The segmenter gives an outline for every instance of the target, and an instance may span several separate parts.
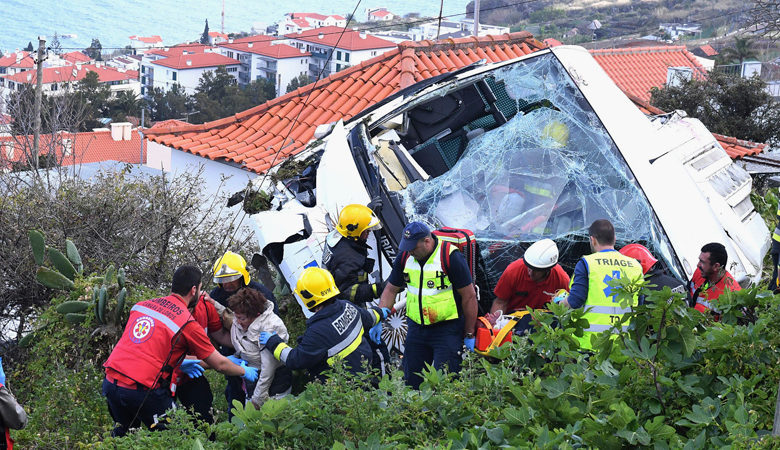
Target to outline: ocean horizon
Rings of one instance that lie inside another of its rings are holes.
[[[3,11],[0,15],[0,49],[4,53],[25,48],[30,41],[37,49],[37,36],[46,35],[49,44],[54,33],[74,36],[69,38],[61,37],[60,42],[64,51],[82,50],[90,45],[93,38],[99,39],[105,53],[128,46],[130,35],[150,36],[159,34],[167,46],[199,39],[207,19],[210,31],[221,31],[222,0],[197,0],[185,2],[174,2],[169,0],[99,1],[60,0],[56,2],[40,0],[2,0]],[[393,14],[419,13],[423,16],[438,16],[440,5],[438,1],[397,0],[390,3],[368,3],[340,0],[325,2],[310,0],[271,2],[267,4],[250,0],[224,0],[225,8],[224,24],[226,33],[237,32],[250,32],[253,26],[268,26],[279,20],[288,12],[314,12],[324,14],[337,14],[345,16],[357,8],[354,16],[364,22],[367,8],[387,7]],[[444,0],[442,15],[463,17],[468,0]]]

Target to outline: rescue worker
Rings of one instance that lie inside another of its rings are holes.
[[[223,307],[228,307],[228,298],[240,289],[244,287],[249,287],[258,291],[268,300],[274,303],[274,313],[278,315],[279,313],[275,298],[270,290],[259,282],[252,280],[248,271],[246,260],[240,255],[231,251],[227,251],[220,259],[215,262],[213,269],[213,282],[218,285],[210,292],[210,296]],[[218,308],[221,314],[223,308]]]
[[[702,246],[697,267],[688,286],[691,294],[690,306],[703,313],[712,308],[711,301],[721,296],[726,290],[733,291],[740,291],[741,287],[726,269],[728,257],[724,244],[713,242]]]
[[[643,276],[642,269],[637,260],[623,255],[613,248],[616,240],[614,226],[607,219],[598,219],[589,226],[589,237],[592,254],[583,256],[576,264],[570,287],[570,293],[567,299],[561,300],[560,304],[575,308],[587,308],[583,317],[589,321],[589,326],[582,338],[578,338],[583,349],[592,349],[591,335],[612,329],[612,324],[619,321],[625,313],[630,312],[630,308],[620,306],[613,288],[608,283],[611,279],[622,278],[637,279]],[[635,296],[630,306],[635,306],[638,300]],[[622,325],[624,331],[628,325]]]
[[[267,300],[272,302],[274,314],[279,315],[279,310],[272,292],[262,284],[251,279],[247,266],[246,260],[240,255],[228,250],[221,258],[216,261],[213,267],[213,281],[217,286],[210,293],[210,297],[214,299],[217,310],[224,319],[224,328],[230,331],[232,324],[232,313],[226,313],[229,297],[236,293],[243,287],[248,287],[261,293]],[[228,405],[232,405],[233,399],[238,400],[242,403],[246,400],[243,382],[240,377],[227,377],[227,384],[224,392]],[[221,351],[223,355],[232,355],[234,351],[230,342],[222,346]],[[232,418],[232,407],[228,412]]]
[[[369,232],[381,227],[379,220],[369,207],[358,204],[350,204],[341,210],[336,228],[327,237],[322,261],[324,267],[332,274],[336,284],[343,297],[361,307],[365,307],[381,295],[384,284],[380,279],[370,284],[368,276],[375,264],[375,260],[367,256],[371,248],[367,243]],[[385,375],[385,362],[389,360],[389,352],[386,345],[381,340],[381,323],[371,329],[369,342],[373,353],[373,365],[381,375]]]
[[[13,449],[13,445],[14,441],[11,439],[9,429],[14,429],[18,430],[25,427],[28,420],[26,412],[18,402],[6,384],[6,376],[2,364],[2,359],[0,356],[0,425],[2,426],[4,437],[0,439],[0,449]]]
[[[659,265],[656,264],[658,261],[647,248],[640,244],[636,243],[632,243],[621,248],[619,252],[624,255],[634,259],[639,262],[648,284],[655,285],[648,289],[659,291],[665,287],[669,287],[673,293],[686,294],[685,285],[677,279],[666,274]]]
[[[780,264],[780,201],[778,204],[778,210],[776,216],[776,226],[772,234],[772,245],[770,253],[771,253],[773,267],[773,271],[768,288],[771,292],[777,290],[780,286],[780,282],[778,279],[780,276],[778,269],[778,264]]]
[[[455,246],[436,237],[424,223],[411,221],[404,229],[399,246],[400,254],[395,260],[378,306],[385,308],[391,307],[397,294],[406,287],[406,299],[407,331],[403,363],[406,383],[417,390],[422,380],[420,375],[427,362],[437,369],[446,368],[455,373],[459,372],[462,358],[460,352],[464,345],[473,352],[475,340],[474,336],[477,314],[477,304],[476,293],[465,257]]]
[[[206,377],[200,376],[190,377],[183,373],[180,366],[174,373],[173,378],[177,383],[176,397],[184,408],[191,408],[197,415],[199,419],[209,423],[213,423],[213,417],[211,411],[213,400],[213,394],[208,381]],[[189,308],[193,317],[204,330],[209,338],[221,345],[231,345],[231,339],[229,331],[223,327],[221,317],[214,305],[214,301],[208,294],[203,293],[202,297],[198,299],[195,305]]]
[[[550,239],[543,239],[532,244],[524,253],[523,257],[511,263],[502,274],[494,290],[496,297],[490,311],[491,315],[499,310],[508,313],[529,308],[536,309],[544,308],[556,295],[560,289],[568,290],[570,280],[569,276],[558,263],[559,252],[556,243]]]
[[[171,294],[165,297],[139,302],[131,310],[125,330],[104,365],[106,372],[102,390],[107,402],[109,411],[116,424],[112,436],[124,436],[130,428],[139,426],[141,422],[151,428],[162,429],[165,425],[157,420],[173,405],[171,378],[174,368],[180,365],[185,373],[194,374],[197,364],[202,360],[216,370],[227,375],[241,376],[250,382],[256,380],[258,375],[256,368],[238,366],[220,354],[212,345],[203,329],[188,310],[199,299],[202,273],[197,267],[184,265],[175,271],[172,281]],[[186,354],[195,355],[198,359],[183,360]]]
[[[349,302],[337,298],[340,292],[331,273],[325,269],[317,267],[311,267],[304,270],[297,283],[295,291],[308,309],[314,313],[306,322],[306,328],[296,348],[289,347],[280,336],[274,332],[264,331],[260,333],[259,344],[272,353],[274,357],[291,369],[307,369],[313,378],[324,381],[326,371],[338,360],[343,360],[348,371],[357,374],[365,371],[371,364],[372,354],[365,335],[368,330],[386,318],[390,309],[373,307],[368,310],[360,308]]]

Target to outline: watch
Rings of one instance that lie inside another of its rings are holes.
[[[466,333],[465,336],[465,338],[474,338],[474,333]]]

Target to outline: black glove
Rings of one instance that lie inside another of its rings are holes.
[[[371,258],[367,258],[364,263],[362,268],[364,272],[369,273],[371,273],[373,269],[375,262],[375,260]]]
[[[369,207],[372,211],[376,212],[381,211],[383,204],[381,197],[377,196],[374,196],[368,204],[367,207]]]

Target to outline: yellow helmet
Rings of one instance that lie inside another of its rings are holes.
[[[240,255],[231,251],[227,251],[214,265],[213,270],[214,274],[213,281],[219,284],[230,282],[239,279],[243,277],[245,285],[248,285],[250,281],[250,276],[246,266],[246,260]]]
[[[380,222],[371,209],[366,206],[359,204],[349,204],[341,210],[336,228],[341,235],[350,239],[357,240],[365,230],[376,228],[380,227]]]
[[[339,294],[340,292],[331,273],[325,269],[317,267],[308,267],[302,274],[298,280],[295,291],[298,296],[302,299],[308,309],[311,310],[318,305]]]
[[[547,139],[551,139],[551,142],[547,142],[554,148],[564,147],[568,144],[569,136],[569,129],[567,125],[557,120],[553,120],[545,126],[542,132],[542,138]]]

